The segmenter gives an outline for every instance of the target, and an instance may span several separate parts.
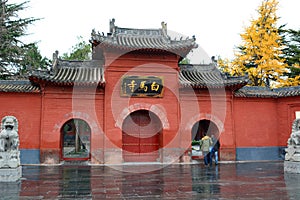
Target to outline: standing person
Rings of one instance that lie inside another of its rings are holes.
[[[205,134],[204,133],[204,137],[203,137],[200,142],[202,153],[203,151],[204,157],[204,163],[206,167],[211,162],[209,158],[210,158],[209,148],[212,144],[212,141],[210,137]]]
[[[212,160],[213,156],[215,160],[215,165],[218,165],[218,153],[220,146],[219,140],[217,140],[214,136],[213,134],[211,137],[213,145],[212,149],[210,153],[210,165],[212,165]]]

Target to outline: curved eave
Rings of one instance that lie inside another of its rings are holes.
[[[40,88],[36,86],[28,85],[0,85],[0,92],[4,92],[9,93],[9,92],[16,93],[38,93],[40,92]]]
[[[53,85],[64,86],[72,86],[76,85],[81,86],[93,86],[95,85],[100,86],[104,86],[105,81],[104,78],[104,73],[102,68],[98,68],[72,67],[64,67],[64,68],[57,69],[59,70],[53,75],[47,74],[34,74],[29,77],[31,81],[38,83],[45,83]]]
[[[76,86],[90,86],[88,87],[92,86],[96,86],[104,88],[105,86],[105,82],[100,82],[102,81],[96,82],[95,80],[95,82],[77,81],[64,81],[54,80],[50,78],[43,78],[34,76],[30,76],[32,77],[29,77],[30,81],[31,81],[37,84],[44,84],[56,86],[71,86],[69,87]]]
[[[198,46],[194,43],[192,43],[188,45],[175,45],[177,44],[159,45],[156,46],[152,45],[146,46],[140,45],[142,46],[136,45],[121,45],[117,43],[107,42],[105,42],[105,41],[101,43],[96,42],[92,42],[97,45],[94,46],[98,46],[104,50],[108,50],[109,49],[119,51],[128,51],[126,52],[140,50],[144,51],[155,52],[165,52],[163,51],[171,52],[173,53],[181,56],[184,57],[193,49],[197,47]]]
[[[234,93],[234,96],[240,98],[283,98],[300,96],[300,86],[295,86],[291,87],[281,88],[272,89],[263,87],[255,86],[249,86],[242,88]]]
[[[233,83],[229,84],[223,83],[180,83],[180,88],[185,88],[192,87],[194,89],[208,89],[212,88],[217,89],[223,88],[233,90],[233,91],[238,89],[241,88],[247,84],[247,82],[239,82],[237,83]]]
[[[278,97],[291,97],[300,96],[300,91],[291,91],[289,92],[280,92],[278,93]]]
[[[270,94],[271,95],[265,94],[252,94],[238,93],[234,93],[234,96],[238,98],[278,98],[277,94],[272,94],[274,95]]]
[[[191,87],[195,89],[216,88],[224,88],[233,90],[233,91],[238,89],[244,86],[248,83],[248,81],[247,77],[243,77],[225,78],[218,72],[214,71],[206,72],[193,70],[195,71],[180,71],[179,76],[180,87],[183,88],[187,87]]]

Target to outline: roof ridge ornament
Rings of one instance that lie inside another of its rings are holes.
[[[168,37],[167,32],[167,22],[166,24],[163,20],[161,23],[162,28],[162,32],[163,36]]]
[[[113,17],[109,22],[110,30],[109,28],[110,34],[110,35],[114,35],[116,31],[115,20]]]
[[[57,49],[53,54],[52,67],[53,71],[56,71],[57,69],[58,62],[59,56],[58,58],[59,52]]]

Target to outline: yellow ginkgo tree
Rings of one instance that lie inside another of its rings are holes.
[[[287,71],[288,67],[281,56],[283,47],[281,37],[278,32],[277,24],[278,18],[276,14],[278,4],[278,0],[264,0],[258,9],[258,18],[251,20],[250,26],[246,27],[244,33],[241,34],[242,42],[238,49],[235,53],[235,57],[232,62],[223,62],[223,69],[233,75],[242,75],[248,73],[250,81],[249,85],[256,86],[278,87],[285,79],[284,75]]]

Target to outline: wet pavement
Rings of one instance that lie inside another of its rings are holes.
[[[236,163],[226,164],[222,163],[218,166],[206,167],[202,164],[180,165],[181,164],[167,165],[147,165],[93,166],[23,166],[23,175],[21,181],[17,183],[0,183],[1,199],[67,199],[273,199],[300,199],[300,174],[290,174],[284,173],[283,162],[262,162],[260,163]]]

